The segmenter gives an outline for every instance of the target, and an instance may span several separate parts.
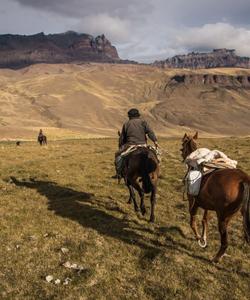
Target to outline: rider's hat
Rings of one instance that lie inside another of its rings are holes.
[[[129,110],[128,113],[128,117],[131,118],[140,117],[140,114],[138,109],[134,108],[133,108]]]

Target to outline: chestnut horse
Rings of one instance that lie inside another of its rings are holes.
[[[250,243],[250,177],[240,169],[218,169],[204,176],[203,176],[200,189],[198,196],[187,195],[189,203],[190,221],[190,225],[200,246],[202,247],[206,247],[207,227],[207,219],[209,210],[217,212],[218,226],[221,238],[221,245],[219,250],[212,261],[217,263],[222,258],[228,246],[228,234],[227,229],[229,222],[240,209],[243,217],[243,226],[245,238],[248,243]],[[197,149],[197,146],[195,141],[198,137],[198,132],[192,137],[185,134],[182,140],[182,149],[181,149],[183,160],[184,162],[188,155]],[[199,207],[205,209],[202,223],[203,227],[202,236],[200,236],[197,229],[196,220],[197,211]]]
[[[146,212],[144,201],[144,193],[152,193],[150,198],[151,202],[151,207],[150,222],[155,222],[155,216],[154,212],[156,199],[157,183],[159,175],[159,165],[157,157],[154,151],[146,147],[137,149],[124,158],[125,159],[124,163],[123,176],[126,184],[129,190],[130,195],[128,203],[131,203],[133,199],[134,207],[136,213],[139,209],[136,200],[134,189],[137,190],[140,197],[140,209],[143,216]],[[141,187],[140,182],[143,182]]]

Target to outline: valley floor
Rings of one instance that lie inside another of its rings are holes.
[[[198,246],[189,227],[188,203],[182,200],[182,180],[185,170],[180,157],[180,141],[176,139],[162,139],[160,143],[164,151],[158,199],[156,207],[156,224],[149,224],[149,198],[145,199],[148,212],[146,216],[136,215],[132,206],[127,204],[128,192],[123,184],[118,185],[115,179],[110,178],[114,175],[113,157],[118,142],[113,139],[90,139],[88,140],[72,140],[51,142],[47,147],[41,147],[33,142],[23,142],[19,148],[12,142],[0,142],[0,241],[0,299],[7,299],[193,299],[249,299],[250,289],[250,246],[244,243],[241,216],[237,215],[230,226],[229,236],[230,244],[226,257],[217,265],[210,262],[219,245],[219,237],[215,216],[212,212],[209,227],[208,249],[202,249]],[[250,174],[249,148],[250,138],[228,138],[226,139],[200,139],[199,146],[218,149],[239,162],[239,166]],[[65,262],[70,262],[65,265],[77,264],[78,270],[64,267]],[[51,284],[44,279],[49,274],[54,278]],[[57,279],[61,279],[59,285],[53,282]],[[66,278],[69,283],[64,285]]]

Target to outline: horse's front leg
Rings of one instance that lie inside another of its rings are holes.
[[[200,236],[197,229],[196,216],[197,216],[198,206],[193,196],[188,195],[189,204],[190,220],[190,225],[194,233],[196,238],[199,242],[200,239]]]
[[[206,210],[205,209],[202,221],[202,227],[203,225],[202,231],[202,235],[199,241],[198,242],[199,246],[202,246],[200,247],[205,248],[207,245],[207,236],[208,220],[208,211]]]

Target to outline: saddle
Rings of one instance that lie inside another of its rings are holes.
[[[142,144],[138,145],[132,145],[127,148],[124,152],[122,152],[120,156],[123,158],[127,156],[131,153],[132,153],[137,150],[141,149],[146,148],[150,150],[156,155],[158,162],[162,161],[161,160],[161,151],[157,148],[153,146],[145,144]]]
[[[117,156],[115,160],[115,164],[116,170],[118,177],[123,177],[123,172],[126,160],[127,157],[132,153],[138,150],[147,149],[152,150],[155,155],[158,161],[159,164],[161,160],[161,155],[160,150],[150,145],[145,144],[141,144],[139,145],[132,145],[125,149],[121,154]]]

